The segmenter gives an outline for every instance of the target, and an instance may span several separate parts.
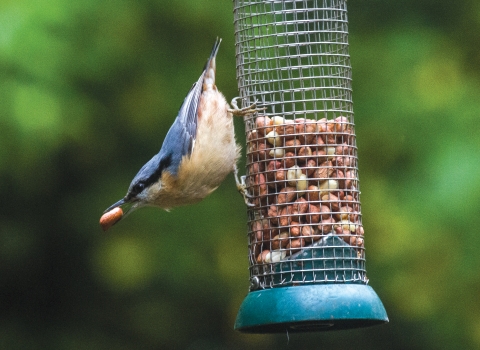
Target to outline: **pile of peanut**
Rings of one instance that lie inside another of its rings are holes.
[[[316,120],[302,118],[291,120],[276,116],[270,118],[266,116],[258,116],[255,121],[255,126],[247,135],[248,183],[249,189],[253,196],[253,219],[251,225],[250,245],[253,263],[261,264],[278,262],[305,247],[319,240],[327,234],[336,234],[348,244],[355,247],[363,247],[363,237],[364,232],[361,222],[357,172],[355,136],[351,124],[346,117],[341,116],[331,120],[324,119]]]

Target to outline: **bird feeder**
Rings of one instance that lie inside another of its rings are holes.
[[[256,102],[267,109],[254,115],[245,117],[247,166],[246,183],[252,205],[248,210],[248,233],[250,289],[238,312],[235,329],[243,332],[260,333],[315,331],[365,327],[388,322],[387,314],[378,296],[368,284],[365,265],[365,238],[362,220],[356,139],[352,101],[351,68],[348,47],[348,28],[346,0],[234,0],[234,15],[238,86],[244,107]]]

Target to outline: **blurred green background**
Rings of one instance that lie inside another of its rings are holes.
[[[188,89],[200,73],[216,36],[224,38],[217,61],[218,85],[229,100],[236,95],[233,16],[231,1],[91,0],[0,0],[0,349],[264,349],[433,349],[480,348],[480,218],[480,4],[479,0],[449,1],[445,0],[349,1],[350,45],[364,223],[366,231],[367,269],[370,282],[386,307],[391,322],[387,325],[357,330],[307,334],[245,335],[232,330],[236,313],[248,290],[248,270],[245,208],[231,175],[211,196],[198,205],[176,209],[169,213],[152,208],[142,209],[104,234],[97,223],[104,209],[123,196],[134,174],[158,149]],[[244,143],[242,120],[237,120],[237,136]]]

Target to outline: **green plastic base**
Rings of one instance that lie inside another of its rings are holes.
[[[389,322],[386,311],[380,299],[371,287],[363,284],[314,284],[307,285],[267,289],[250,292],[244,300],[238,313],[234,328],[242,332],[251,333],[266,333],[322,331],[366,327]]]

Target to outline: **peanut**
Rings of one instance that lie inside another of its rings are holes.
[[[325,204],[330,207],[330,208],[332,212],[336,212],[339,211],[340,205],[338,197],[334,195],[331,193],[327,193],[322,195],[321,200],[325,202],[330,202]]]
[[[104,232],[106,231],[117,222],[121,219],[123,215],[123,211],[121,207],[117,207],[102,215],[100,219],[100,224]]]
[[[319,146],[324,146],[325,144],[324,136],[322,135],[318,135],[317,134],[316,139],[314,139],[316,145]]]
[[[280,261],[286,257],[286,252],[284,251],[276,251],[264,250],[259,254],[257,258],[257,262],[258,264],[269,263],[275,263]]]
[[[300,157],[308,157],[312,156],[313,153],[310,147],[306,146],[307,147],[302,147],[298,150],[298,154],[296,154]]]
[[[285,168],[289,168],[295,165],[295,154],[292,152],[287,152],[286,151],[284,160],[285,164]]]
[[[279,221],[278,217],[280,213],[278,208],[277,205],[271,205],[269,208],[268,212],[267,214],[269,218],[271,223],[275,225],[278,225]]]
[[[331,232],[333,227],[333,225],[335,222],[336,221],[332,218],[328,218],[328,219],[321,220],[320,224],[318,226],[319,231],[323,234],[327,234]]]
[[[326,162],[323,162],[314,172],[313,177],[316,179],[322,180],[328,179],[333,173],[334,171],[331,160]]]
[[[335,169],[334,173],[332,177],[337,179],[335,180],[337,180],[339,184],[339,188],[345,188],[345,176],[342,170],[338,169]]]
[[[285,258],[286,256],[286,252],[284,251],[274,251],[269,255],[270,261],[266,261],[268,262],[275,263],[279,262]]]
[[[346,143],[342,143],[341,145],[336,146],[335,150],[335,154],[338,155],[354,155],[354,149]]]
[[[319,201],[319,191],[318,187],[314,185],[309,185],[311,186],[308,186],[306,194],[307,200],[311,202],[315,202]]]
[[[348,220],[341,220],[333,226],[336,228],[340,227],[342,230],[351,232],[355,232],[356,230],[356,225],[351,222]]]
[[[358,225],[355,232],[358,236],[359,235],[363,236],[364,234],[364,229],[362,225]]]
[[[330,132],[328,132],[325,137],[326,144],[329,145],[334,145],[338,142],[336,142],[337,134]],[[328,124],[327,126],[327,130],[329,128]],[[333,129],[333,126],[332,127]]]
[[[256,125],[257,131],[263,135],[265,135],[272,131],[274,129],[270,126],[271,120],[268,116],[258,116],[256,119]]]
[[[268,254],[270,254],[270,251],[268,250],[264,250],[258,255],[256,261],[258,264],[262,264],[266,262]]]
[[[330,160],[334,158],[335,154],[335,152],[336,148],[331,146],[327,147],[325,147],[325,151],[328,159]]]
[[[306,120],[302,118],[298,118],[300,119],[295,119],[295,131],[299,136],[299,138],[302,144],[307,145],[311,144],[314,137],[314,133],[316,132],[317,128],[316,122],[312,120]]]
[[[248,167],[249,169],[248,173],[251,174],[256,174],[264,171],[264,162],[253,162],[255,163],[251,163]]]
[[[338,156],[334,158],[335,165],[341,167],[349,167],[354,165],[355,159],[354,157],[346,156],[345,157],[341,156]]]
[[[266,183],[265,175],[264,173],[260,173],[256,175],[255,176],[255,187],[254,191],[260,198],[264,198],[267,195],[268,191]]]
[[[293,237],[297,237],[299,236],[301,231],[301,227],[299,223],[295,221],[291,221],[290,224],[289,231],[290,229],[290,235]]]
[[[345,176],[345,188],[349,189],[353,187],[356,187],[356,179],[357,179],[355,170],[347,170]]]
[[[282,209],[280,213],[280,226],[287,226],[293,222],[299,222],[302,216],[307,212],[308,208],[308,202],[303,198],[301,197],[294,202],[294,203],[287,206]]]
[[[289,185],[294,186],[296,186],[296,180],[299,179],[302,174],[303,174],[301,169],[297,166],[293,166],[287,169],[287,178]]]
[[[355,236],[351,236],[350,239],[349,244],[353,246],[357,246],[362,247],[364,246],[364,241],[362,237]]]
[[[346,243],[349,243],[349,241],[351,233],[349,229],[345,229],[338,225],[334,225],[334,230],[336,234],[342,236],[342,239],[344,239]]]
[[[271,148],[268,154],[270,158],[282,158],[284,156],[285,152],[286,151],[282,148]]]
[[[339,181],[331,179],[322,182],[319,187],[319,189],[321,193],[321,195],[326,194],[330,191],[334,191],[338,190],[339,187],[338,182]]]
[[[278,169],[274,174],[274,180],[278,182],[285,181],[286,179],[286,171],[283,169]]]
[[[270,229],[270,227],[269,225],[266,229],[264,226],[263,237],[263,241],[269,241],[279,233],[279,229],[277,228]]]
[[[303,171],[307,176],[311,176],[314,172],[316,168],[317,164],[317,162],[313,159],[308,159],[305,167]]]
[[[312,153],[312,159],[317,159],[319,164],[324,161],[326,160],[326,152],[324,148],[322,148],[317,150],[313,152]]]
[[[342,135],[342,141],[344,141],[348,144],[354,146],[356,146],[356,140],[354,132],[352,128],[347,128],[346,133],[350,134],[348,135]]]
[[[279,206],[280,205],[291,202],[295,199],[297,195],[295,191],[296,189],[293,187],[286,187],[282,189],[281,189],[279,195],[278,193],[276,202]]]
[[[308,213],[306,217],[306,221],[309,223],[316,223],[318,224],[320,220],[320,207],[316,205],[312,204],[309,204]]]
[[[292,239],[289,243],[286,248],[289,252],[290,254],[296,251],[300,250],[300,248],[305,246],[305,239],[301,238],[296,238],[298,239]]]
[[[276,131],[271,131],[264,137],[266,137],[269,143],[275,147],[276,146],[281,146],[281,139]]]
[[[339,212],[335,213],[335,218],[338,220],[349,220],[350,216],[354,209],[348,206],[342,206]]]
[[[331,218],[332,216],[332,214],[329,207],[326,205],[321,205],[319,209],[319,211],[321,214],[320,220],[327,220]]]
[[[304,238],[306,242],[312,242],[312,236],[313,236],[315,232],[312,226],[308,225],[304,225],[301,230],[301,234],[302,238]]]
[[[295,128],[292,120],[285,119],[284,122],[284,123],[276,125],[275,127],[275,131],[280,135],[282,135],[286,136],[287,139],[289,135],[293,135],[295,132]]]
[[[352,202],[357,202],[358,200],[358,192],[354,192],[352,191],[348,193],[347,193],[344,199],[344,200]]]
[[[285,248],[287,245],[289,241],[288,239],[289,237],[289,233],[287,232],[282,232],[274,237],[273,238],[271,243],[272,249],[277,250],[275,249]]]
[[[270,125],[275,126],[281,125],[286,123],[286,119],[282,117],[278,116],[273,116],[271,119]]]
[[[251,229],[254,233],[257,241],[261,241],[263,238],[263,226],[260,220],[257,220],[252,223],[252,227]]]
[[[247,133],[247,139],[249,142],[256,141],[260,138],[259,132],[256,130],[252,130]]]
[[[297,193],[298,196],[302,196],[304,195],[308,185],[308,181],[306,175],[302,174],[297,181],[296,188],[298,192]]]
[[[280,161],[276,160],[272,160],[268,163],[267,168],[266,177],[268,181],[272,181],[276,180],[276,175],[275,177],[276,171],[277,169],[281,169],[282,164]]]
[[[252,143],[251,148],[251,152],[253,159],[253,161],[265,160],[268,156],[267,149],[268,149],[265,143],[263,142],[255,142],[257,143]]]
[[[318,132],[322,134],[327,132],[327,119],[325,118],[321,118],[317,123],[317,128]]]
[[[346,132],[346,131],[350,124],[348,118],[344,117],[345,116],[341,116],[334,119],[334,129],[333,131],[337,133],[341,133]]]
[[[292,206],[294,211],[294,214],[304,214],[307,212],[308,208],[308,202],[302,197],[301,197],[297,199]]]
[[[283,227],[283,226],[287,226],[290,224],[289,215],[287,211],[288,210],[287,208],[289,207],[284,207],[280,210],[279,217],[279,225]]]
[[[292,186],[295,186],[297,191],[298,191],[297,195],[302,196],[307,188],[308,181],[307,180],[306,175],[304,175],[301,168],[297,166],[293,166],[287,170],[287,176],[288,184]]]
[[[254,232],[257,241],[266,241],[271,239],[272,235],[274,236],[276,233],[277,229],[272,229],[269,220],[265,219],[260,219],[252,222],[252,232]]]
[[[286,151],[289,152],[296,152],[296,149],[302,146],[300,140],[296,139],[292,139],[290,140],[286,140],[284,146]]]
[[[341,237],[346,243],[351,245],[352,246],[358,246],[360,247],[364,245],[364,241],[362,237],[359,237],[354,235],[350,235],[348,230],[345,230],[341,233],[338,234],[343,236]]]

